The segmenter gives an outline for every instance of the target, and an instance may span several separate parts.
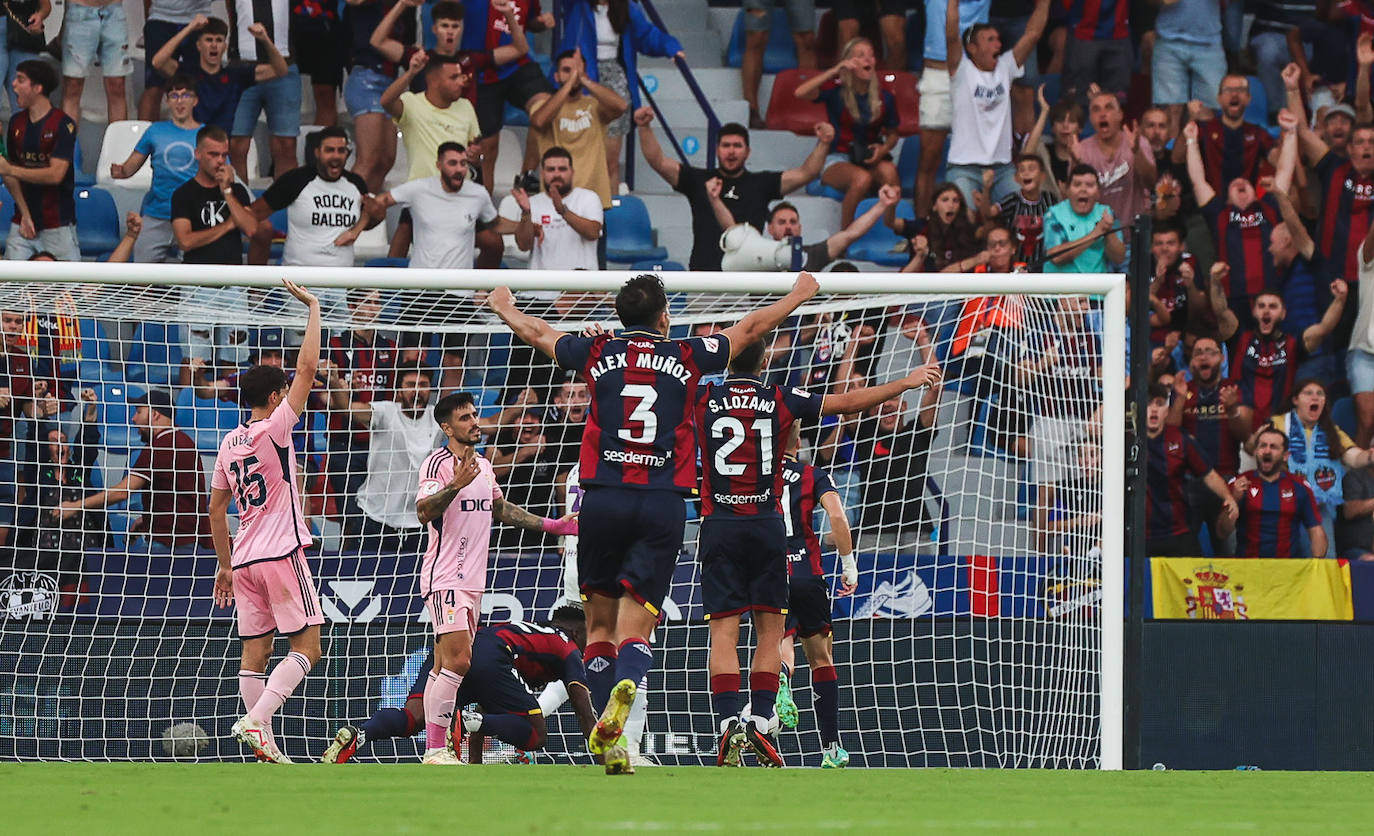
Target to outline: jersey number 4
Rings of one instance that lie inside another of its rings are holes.
[[[711,427],[711,436],[713,440],[724,440],[717,449],[714,459],[715,471],[724,476],[736,477],[744,474],[748,465],[743,463],[731,463],[728,458],[745,443],[749,433],[741,420],[732,416],[724,416],[715,420]],[[759,418],[752,422],[751,427],[757,439],[762,475],[771,475],[773,463],[772,439],[773,421],[768,418]]]
[[[248,456],[241,462],[235,461],[230,463],[229,468],[236,484],[235,492],[240,508],[248,506],[259,507],[265,503],[267,494],[265,480],[261,473],[250,472],[259,461],[256,456]]]

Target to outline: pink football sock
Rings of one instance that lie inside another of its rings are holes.
[[[454,716],[457,693],[464,677],[447,670],[441,670],[436,673],[431,673],[424,692],[427,749],[445,748],[449,726]]]
[[[249,712],[252,717],[262,723],[269,724],[273,716],[310,671],[312,665],[302,653],[292,652],[275,666],[260,697]]]

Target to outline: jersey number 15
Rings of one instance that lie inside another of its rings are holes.
[[[236,484],[235,492],[240,509],[247,506],[258,507],[264,504],[266,500],[267,490],[264,478],[261,473],[251,472],[253,467],[259,462],[256,456],[248,456],[240,462],[236,461],[230,463],[229,468]]]

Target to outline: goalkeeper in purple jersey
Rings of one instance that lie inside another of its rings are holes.
[[[833,662],[833,646],[829,590],[821,560],[822,544],[813,523],[817,506],[825,510],[841,565],[841,584],[838,597],[846,597],[856,590],[858,574],[851,533],[841,499],[826,472],[796,459],[801,434],[797,426],[791,435],[783,465],[783,511],[786,528],[790,594],[787,630],[779,649],[783,664],[775,710],[780,724],[795,729],[799,717],[790,686],[790,672],[795,656],[794,639],[799,636],[811,673],[813,700],[823,751],[822,768],[844,768],[850,760],[847,751],[840,746],[838,723],[838,678]]]

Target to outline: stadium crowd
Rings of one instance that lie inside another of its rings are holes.
[[[645,163],[691,205],[691,270],[721,270],[723,231],[766,242],[802,237],[801,214],[785,197],[818,180],[840,199],[840,226],[804,249],[806,269],[858,270],[845,251],[875,228],[891,228],[909,272],[1106,272],[1130,265],[1134,217],[1152,217],[1150,308],[1150,371],[1148,540],[1151,555],[1332,556],[1374,560],[1374,294],[1359,294],[1361,274],[1374,268],[1374,100],[1374,5],[1364,0],[944,0],[834,3],[835,54],[823,68],[812,0],[788,1],[799,64],[815,71],[786,95],[825,106],[812,151],[785,171],[749,170],[750,131],[766,127],[757,94],[771,2],[744,0],[743,84],[751,123],[722,126],[713,170],[684,164],[662,148],[635,81],[637,55],[692,57],[633,0],[571,0],[546,10],[538,0],[444,0],[424,6],[434,47],[424,50],[419,1],[229,5],[226,21],[204,0],[153,0],[142,36],[146,76],[136,115],[152,123],[110,176],[118,181],[151,165],[152,183],[116,257],[142,262],[266,263],[273,258],[273,212],[288,213],[282,264],[351,266],[360,234],[386,223],[393,256],[418,267],[497,267],[512,241],[538,270],[605,267],[607,213],[622,189],[622,139],[634,130]],[[106,508],[143,491],[143,513],[130,530],[160,549],[207,543],[197,429],[185,416],[188,402],[234,400],[237,376],[251,361],[290,365],[300,335],[274,328],[185,327],[181,376],[143,395],[132,421],[143,439],[123,480],[101,490],[92,483],[95,391],[57,355],[61,319],[4,312],[4,447],[0,454],[0,534],[7,546],[101,541]],[[1029,463],[1040,545],[1097,522],[1082,497],[1097,472],[1101,380],[1095,314],[1083,301],[974,298],[946,322],[909,310],[872,311],[844,323],[823,315],[790,320],[768,351],[771,380],[836,392],[894,374],[878,359],[903,347],[944,363],[946,382],[979,399],[995,452]],[[422,532],[387,480],[410,472],[435,440],[426,405],[471,383],[502,349],[457,334],[422,343],[387,331],[383,295],[359,290],[339,300],[355,327],[330,335],[312,403],[329,424],[298,429],[312,478],[324,479],[320,512],[341,518],[351,539],[378,551],[414,550]],[[0,173],[14,203],[6,259],[77,259],[75,123],[85,76],[99,63],[112,122],[124,118],[135,38],[118,3],[71,3],[65,15],[59,70],[43,53],[47,0],[12,1],[4,49],[11,109]],[[878,545],[912,546],[931,532],[919,485],[941,389],[824,422],[806,441]],[[519,505],[553,513],[588,409],[586,386],[516,347],[482,423],[496,475],[520,487]],[[493,202],[494,168],[507,104],[527,113],[531,131],[510,218]],[[264,112],[270,132],[271,186],[256,195],[245,184],[251,133]],[[303,76],[310,77],[316,131],[297,166]],[[529,32],[557,32],[551,75],[532,59]],[[551,548],[548,535],[513,529],[499,533],[500,548]],[[197,304],[247,306],[246,291],[197,290]],[[900,137],[920,141],[917,165],[904,174],[894,153]],[[397,156],[397,127],[410,165],[407,182],[384,188]],[[574,299],[534,297],[556,311],[570,311]]]

